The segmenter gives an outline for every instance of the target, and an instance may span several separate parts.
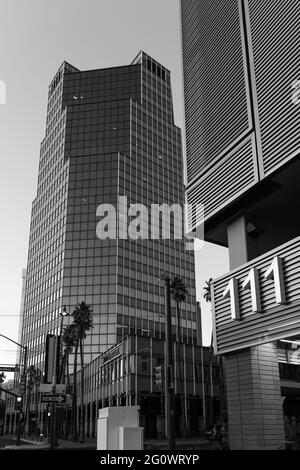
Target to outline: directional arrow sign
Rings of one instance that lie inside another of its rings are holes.
[[[66,395],[41,395],[41,402],[44,403],[65,403],[66,401]]]

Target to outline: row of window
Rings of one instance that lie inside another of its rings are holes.
[[[57,230],[63,227],[64,223],[66,207],[67,207],[67,199],[62,200],[62,198],[59,199],[54,203],[55,198],[52,198],[53,204],[52,206],[51,203],[42,209],[32,220],[31,233],[31,241],[32,243],[42,235],[46,230],[48,231],[54,224]],[[65,188],[58,192],[61,194],[65,194]]]
[[[33,276],[31,280],[28,283],[28,293],[26,296],[26,303],[32,302],[35,298],[40,296],[45,293],[46,295],[53,292],[58,290],[62,285],[61,281],[62,279],[62,275],[63,271],[61,270],[56,271],[51,277],[42,277],[38,278],[37,276]],[[32,289],[29,288],[32,287]]]
[[[33,212],[32,216],[36,216],[40,219],[45,216],[49,209],[53,204],[50,205],[51,199],[49,203],[50,197],[54,195],[53,199],[56,201],[54,203],[60,203],[59,195],[63,196],[66,192],[67,188],[66,181],[68,169],[66,168],[58,174],[55,178],[51,173],[48,175],[47,180],[38,189],[38,196],[34,203]],[[43,188],[43,192],[41,191]]]
[[[46,274],[55,270],[55,273],[58,269],[58,267],[63,260],[63,252],[59,252],[57,255],[46,258],[46,257],[43,253],[37,257],[33,260],[30,260],[29,268],[27,272],[28,280],[28,282],[32,282],[32,280],[30,280],[34,277],[30,274],[34,272],[35,268],[39,268],[40,269],[36,271],[43,272]]]
[[[39,177],[38,181],[39,189],[39,193],[43,191],[44,187],[49,183],[49,179],[47,182],[47,178],[51,172],[54,178],[62,171],[66,164],[63,160],[63,145],[59,149],[54,152],[54,154],[50,155],[47,154],[47,156],[44,161],[43,165],[40,165],[39,172]]]

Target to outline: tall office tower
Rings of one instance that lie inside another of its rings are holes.
[[[70,314],[78,302],[85,301],[93,309],[93,328],[85,340],[85,363],[89,362],[131,332],[160,338],[164,336],[164,314],[165,310],[164,283],[159,279],[162,272],[168,272],[172,278],[177,275],[184,279],[189,292],[186,302],[182,303],[181,340],[195,344],[197,333],[193,251],[185,251],[185,239],[172,239],[150,239],[151,228],[156,230],[157,226],[147,226],[144,209],[139,215],[136,204],[141,204],[150,210],[151,204],[184,205],[181,131],[174,123],[170,77],[170,72],[142,51],[130,65],[98,70],[81,71],[65,62],[55,76],[49,88],[46,134],[41,146],[37,196],[33,204],[29,249],[22,342],[28,345],[30,362],[43,368],[46,334],[60,332],[60,314],[65,304]],[[143,216],[142,234],[145,239],[134,239],[133,221],[136,227]],[[110,239],[101,239],[101,225],[106,217],[111,221],[106,228],[110,233]],[[114,208],[117,216],[117,233],[114,237]],[[178,219],[171,217],[171,225],[178,227]],[[104,211],[103,204],[108,204],[109,214]],[[127,227],[132,231],[126,236]],[[66,317],[64,325],[71,321]],[[176,318],[175,303],[173,313]]]
[[[280,377],[278,371],[277,352],[272,341],[280,340],[296,349],[295,336],[300,334],[300,323],[294,312],[299,316],[300,263],[299,256],[299,217],[295,216],[293,208],[299,199],[300,151],[300,69],[299,65],[300,25],[300,5],[298,1],[260,0],[181,0],[187,151],[187,198],[189,203],[202,203],[205,207],[205,217],[201,219],[191,211],[189,215],[189,228],[198,232],[205,219],[205,239],[229,247],[231,273],[214,281],[212,289],[215,329],[215,349],[218,354],[231,354],[226,359],[230,438],[232,448],[276,448],[284,441],[281,396],[300,395],[299,384],[289,387]],[[291,366],[285,361],[285,370]],[[295,407],[289,414],[297,413]]]

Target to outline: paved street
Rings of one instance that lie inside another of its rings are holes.
[[[3,449],[5,448],[17,450],[45,450],[49,449],[48,441],[40,442],[28,439],[22,440],[20,446],[16,446],[16,440],[14,436],[2,436],[0,439],[0,448]],[[211,447],[210,443],[204,439],[196,439],[194,438],[189,440],[181,439],[176,440],[176,450],[192,450],[196,451],[203,450],[209,450]],[[54,450],[70,450],[74,449],[89,450],[96,450],[96,439],[87,439],[84,444],[65,440],[58,440],[59,446]],[[167,440],[149,440],[145,442],[144,450],[167,450]]]
[[[20,446],[16,446],[16,440],[15,436],[0,436],[0,447],[3,451],[6,447],[6,449],[15,450],[45,450],[49,449],[49,444],[46,439],[42,442],[27,438],[21,439]],[[96,449],[96,439],[91,440],[87,439],[85,443],[74,442],[63,440],[58,440],[59,446],[54,450],[69,449],[82,449],[91,450]]]

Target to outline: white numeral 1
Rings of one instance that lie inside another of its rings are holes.
[[[240,319],[239,297],[238,287],[238,283],[237,279],[233,278],[229,281],[227,288],[226,286],[226,288],[223,293],[223,297],[226,298],[230,298],[231,306],[231,316],[232,320]]]
[[[281,258],[277,256],[273,260],[271,266],[267,270],[264,277],[268,280],[273,279],[274,280],[275,288],[276,304],[286,304],[286,295],[284,282],[283,267],[283,263]]]
[[[256,268],[252,268],[249,273],[247,277],[244,281],[242,287],[244,289],[250,289],[251,292],[252,310],[255,313],[261,312],[261,300],[260,293],[259,274],[258,270]]]

